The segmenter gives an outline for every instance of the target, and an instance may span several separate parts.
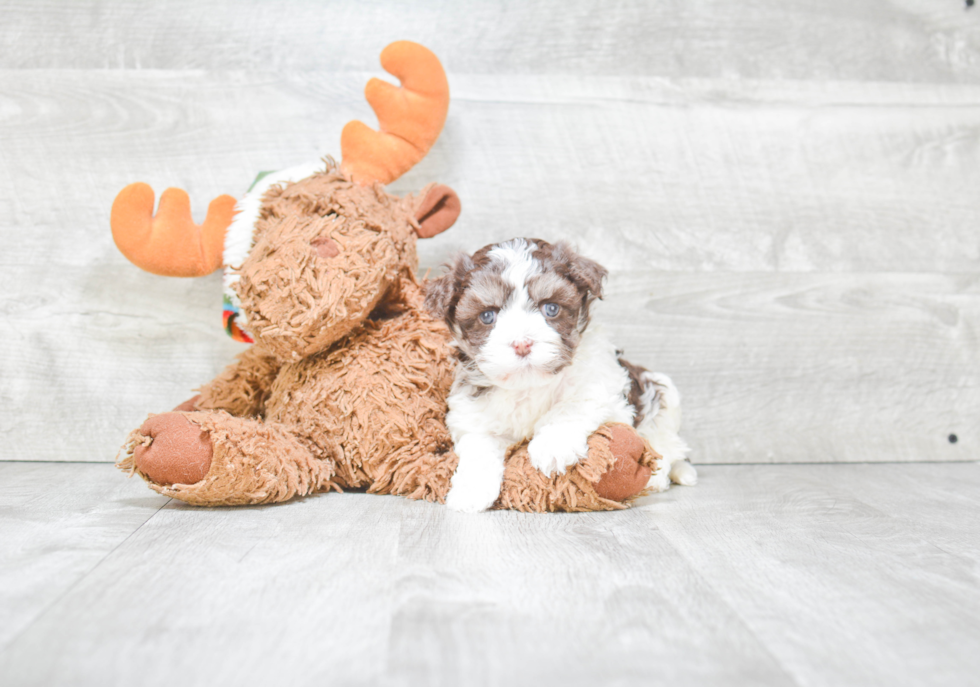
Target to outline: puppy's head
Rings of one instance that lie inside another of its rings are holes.
[[[513,239],[507,242],[486,246],[471,256],[460,255],[450,263],[448,273],[426,284],[426,306],[433,315],[445,320],[455,336],[460,358],[474,383],[480,386],[494,385],[509,388],[531,387],[547,383],[550,377],[569,363],[589,320],[589,308],[594,299],[601,298],[602,281],[608,272],[600,265],[577,254],[563,242],[552,244],[536,239]]]

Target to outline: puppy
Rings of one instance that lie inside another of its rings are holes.
[[[671,480],[684,485],[695,485],[698,473],[685,459],[690,449],[679,436],[680,396],[669,378],[626,362],[597,326],[590,327],[590,307],[602,294],[602,282],[607,273],[602,266],[575,253],[566,243],[550,244],[541,240],[519,238],[485,247],[471,256],[460,255],[451,263],[447,274],[426,284],[426,306],[434,316],[445,320],[455,337],[456,377],[448,399],[447,422],[459,460],[445,504],[452,509],[473,512],[489,509],[500,494],[506,449],[529,438],[528,452],[532,464],[546,475],[562,472],[587,454],[587,438],[604,422],[631,423],[664,459],[659,470],[652,475],[649,486],[658,491],[668,488]]]

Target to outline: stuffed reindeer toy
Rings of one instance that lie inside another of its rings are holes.
[[[448,82],[438,59],[423,46],[405,41],[390,44],[381,54],[382,66],[401,81],[400,87],[372,78],[365,96],[379,118],[380,132],[355,121],[345,127],[341,136],[342,164],[327,160],[265,176],[239,201],[224,195],[211,203],[203,225],[193,224],[187,194],[174,188],[164,192],[154,217],[154,192],[145,184],[131,184],[116,197],[111,214],[112,233],[121,252],[138,267],[159,275],[192,277],[225,267],[225,326],[231,335],[254,344],[196,395],[170,412],[153,415],[131,434],[117,465],[142,477],[154,491],[196,505],[266,504],[330,490],[356,490],[443,502],[458,460],[444,419],[455,365],[446,324],[425,312],[415,244],[450,228],[460,213],[460,200],[448,186],[430,185],[417,194],[398,198],[383,188],[418,162],[438,138],[449,107]],[[589,440],[589,455],[562,475],[547,476],[530,466],[525,443],[508,449],[503,487],[495,507],[531,511],[612,510],[622,508],[645,487],[659,456],[627,425],[603,425]]]

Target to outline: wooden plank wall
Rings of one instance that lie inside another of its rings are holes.
[[[2,460],[106,461],[147,412],[171,408],[219,370],[238,349],[220,330],[220,279],[172,280],[141,273],[117,253],[107,227],[114,193],[131,181],[187,188],[199,219],[211,197],[244,190],[257,172],[338,153],[339,130],[352,117],[374,122],[360,91],[369,76],[380,75],[376,55],[389,41],[407,37],[432,47],[447,67],[454,96],[448,125],[429,157],[393,187],[401,194],[436,180],[452,185],[462,196],[465,214],[454,230],[420,245],[423,267],[439,266],[452,252],[519,235],[571,239],[612,271],[601,316],[633,359],[674,376],[685,399],[686,434],[700,463],[976,460],[980,409],[980,13],[958,0],[675,2],[554,0],[546,2],[292,2],[159,0],[155,2],[0,2],[0,442]]]

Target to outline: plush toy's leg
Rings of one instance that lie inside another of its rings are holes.
[[[500,498],[495,507],[531,512],[616,510],[628,507],[628,502],[643,493],[652,470],[657,467],[660,457],[629,425],[609,424],[601,427],[589,438],[589,453],[586,458],[568,469],[565,474],[547,477],[530,464],[525,443],[510,450],[506,459],[504,479]]]
[[[443,503],[448,493],[451,479],[458,463],[458,459],[454,452],[451,437],[442,422],[431,422],[419,439],[384,454],[366,466],[373,477],[373,482],[368,489],[368,493],[394,494],[413,499],[424,500]]]
[[[264,415],[266,401],[281,364],[272,356],[263,352],[260,347],[254,345],[237,357],[236,361],[228,365],[215,379],[203,386],[198,394],[173,409],[177,411],[212,410],[224,410],[233,415],[240,417],[260,417]]]
[[[295,437],[285,425],[235,417],[223,411],[205,412],[174,412],[153,416],[131,435],[122,458],[116,465],[122,469],[139,474],[157,492],[196,505],[242,505],[285,501],[295,496],[339,488],[332,479],[340,449],[336,446],[309,447]]]

